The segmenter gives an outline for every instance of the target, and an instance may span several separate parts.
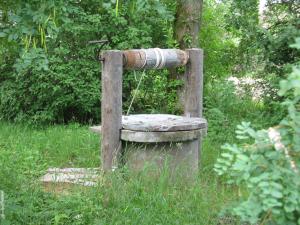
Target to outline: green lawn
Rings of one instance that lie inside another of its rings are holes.
[[[205,139],[201,160],[201,171],[195,184],[189,184],[181,182],[170,183],[164,174],[158,178],[150,178],[142,174],[138,176],[133,176],[128,172],[117,172],[109,176],[105,183],[94,188],[74,190],[71,194],[61,196],[43,192],[42,187],[38,179],[50,167],[98,167],[100,162],[99,147],[99,137],[89,131],[87,126],[82,126],[75,124],[64,126],[57,125],[43,128],[33,128],[23,125],[15,125],[7,123],[0,123],[0,189],[5,192],[5,210],[6,220],[0,224],[218,224],[220,209],[230,203],[236,198],[238,190],[234,188],[225,186],[213,172],[213,164],[219,152],[220,143],[211,140],[209,136]],[[226,220],[221,220],[222,224],[233,224],[223,222]]]
[[[76,124],[64,125],[56,125],[35,128],[31,126],[0,122],[0,188],[5,194],[5,212],[6,220],[2,220],[1,224],[100,224],[189,224],[212,225],[237,224],[229,216],[220,218],[220,212],[237,200],[240,190],[236,187],[226,185],[213,171],[213,165],[221,150],[220,146],[226,142],[236,142],[234,132],[236,125],[242,121],[252,121],[256,128],[267,127],[276,119],[264,111],[264,106],[250,101],[240,100],[217,94],[222,92],[208,92],[212,94],[210,105],[214,104],[220,108],[211,107],[205,113],[205,117],[208,118],[209,132],[203,143],[199,173],[195,183],[186,183],[180,180],[171,184],[166,173],[154,178],[144,174],[134,175],[127,171],[118,171],[106,176],[103,182],[96,187],[90,188],[79,188],[66,195],[58,195],[44,192],[39,179],[49,167],[100,167],[100,143],[98,135],[89,131],[88,127]]]

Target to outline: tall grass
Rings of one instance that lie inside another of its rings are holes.
[[[202,164],[203,170],[194,184],[186,184],[179,181],[170,183],[167,177],[163,176],[151,178],[142,174],[134,175],[127,171],[121,171],[113,174],[103,183],[97,187],[83,190],[79,189],[66,196],[58,196],[44,192],[38,179],[45,172],[48,167],[99,167],[99,137],[89,132],[87,127],[74,124],[67,126],[56,126],[40,129],[32,128],[22,125],[14,125],[6,123],[0,123],[0,189],[5,192],[6,200],[5,204],[6,224],[13,224],[217,224],[217,216],[221,206],[223,206],[236,196],[237,191],[228,189],[218,181],[211,169],[211,164],[214,160],[217,145],[211,145],[208,139],[204,142]]]
[[[128,171],[118,171],[106,176],[104,181],[96,187],[82,189],[78,188],[66,196],[43,192],[39,179],[49,167],[100,167],[99,136],[90,132],[87,126],[72,124],[66,126],[58,125],[48,127],[34,128],[29,126],[0,122],[0,190],[5,191],[5,213],[6,219],[1,221],[1,224],[121,224],[199,224],[203,225],[226,224],[239,224],[232,219],[228,220],[218,217],[222,207],[229,206],[238,196],[238,187],[234,188],[226,186],[213,172],[213,165],[220,152],[220,144],[234,140],[234,127],[242,120],[251,120],[255,117],[256,125],[266,123],[267,119],[263,117],[263,105],[244,100],[242,101],[228,93],[229,89],[224,86],[212,85],[212,89],[206,89],[206,96],[210,96],[205,102],[206,109],[205,114],[209,123],[209,132],[203,143],[203,148],[201,156],[201,168],[195,183],[185,183],[180,180],[171,183],[166,173],[158,177],[150,177],[145,174],[132,174]]]

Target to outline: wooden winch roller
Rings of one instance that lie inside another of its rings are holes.
[[[175,67],[182,66],[186,65],[188,58],[188,54],[184,51],[176,49],[168,49],[153,48],[149,49],[129,50],[123,51],[123,64],[126,69],[158,69]]]

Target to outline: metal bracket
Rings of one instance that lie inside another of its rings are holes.
[[[106,40],[91,40],[93,41],[89,41],[88,44],[97,44],[100,46],[94,49],[95,56],[95,60],[100,61],[102,61],[103,63],[104,59],[104,58],[101,57],[101,51],[104,46],[110,41]]]

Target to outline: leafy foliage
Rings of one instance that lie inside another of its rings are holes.
[[[268,73],[275,73],[277,77],[281,78],[286,74],[285,65],[296,62],[299,58],[299,52],[288,47],[293,43],[294,39],[300,35],[299,30],[300,19],[299,16],[299,2],[294,0],[278,1],[268,0],[266,6],[265,11],[260,14],[258,9],[259,1],[255,0],[244,1],[240,0],[232,0],[230,6],[230,10],[227,17],[228,29],[233,34],[239,39],[239,45],[237,57],[237,63],[239,63],[242,71],[252,71],[261,68]],[[278,78],[273,81],[278,84]],[[261,73],[264,78],[266,73]]]
[[[223,147],[224,151],[215,166],[215,171],[220,175],[226,175],[229,183],[246,186],[247,190],[246,199],[233,209],[232,213],[240,217],[244,221],[254,224],[258,222],[261,224],[300,224],[300,178],[299,174],[300,162],[300,70],[299,66],[295,66],[293,71],[286,80],[281,81],[279,94],[286,97],[284,104],[287,108],[288,113],[278,126],[263,130],[256,131],[250,127],[250,123],[243,123],[237,127],[237,138],[241,140],[246,140],[246,143],[242,145],[235,145],[225,144]],[[300,49],[300,37],[294,46]],[[250,140],[254,140],[254,144],[249,144]]]
[[[51,1],[9,2],[3,5],[1,20],[1,49],[0,53],[6,56],[0,69],[0,118],[18,121],[29,121],[37,123],[64,122],[75,120],[86,122],[91,119],[99,122],[100,112],[100,92],[99,65],[94,59],[94,46],[87,46],[88,41],[98,39],[106,39],[110,42],[106,49],[125,49],[158,46],[163,47],[168,37],[165,26],[171,23],[173,18],[165,6],[158,1],[141,1],[119,2],[117,16],[114,3],[95,0],[83,1],[85,2],[71,1]],[[125,88],[125,102],[129,98],[131,90]],[[125,84],[126,87],[135,87],[129,78]],[[133,73],[124,76],[134,77]]]
[[[259,28],[259,21],[258,8],[259,0],[250,0],[246,1],[240,0],[232,0],[229,6],[229,11],[228,9],[226,17],[227,23],[227,29],[236,37],[238,37],[238,45],[236,57],[237,57],[237,61],[240,65],[242,70],[246,70],[253,65],[252,59],[254,55],[258,53],[256,43],[257,31]],[[243,62],[244,64],[240,63]]]
[[[124,49],[158,47],[171,48],[178,46],[173,38],[173,23],[176,6],[176,2],[167,0],[149,0],[145,1],[137,0],[127,1],[101,0],[73,1],[44,1],[32,0],[30,1],[8,1],[0,3],[0,93],[0,118],[15,121],[27,121],[35,123],[63,123],[72,120],[83,122],[100,121],[100,97],[101,99],[99,65],[94,59],[94,46],[86,44],[91,40],[106,39],[110,42],[103,49]],[[227,37],[225,26],[224,14],[227,9],[226,4],[215,4],[215,0],[210,0],[207,4],[202,23],[203,27],[201,34],[201,47],[205,49],[205,71],[208,79],[224,76],[230,69],[231,65],[229,56],[233,45],[230,39],[223,42]],[[133,103],[131,112],[148,112],[179,113],[181,110],[177,102],[176,88],[181,85],[181,81],[169,79],[167,71],[147,71],[140,88]],[[123,109],[127,111],[138,82],[139,74],[127,72],[124,74],[123,99],[124,105]],[[221,17],[214,17],[215,13]]]
[[[260,41],[259,40],[259,45],[263,48],[264,59],[266,62],[266,70],[269,72],[275,72],[281,76],[281,77],[285,75],[286,71],[285,65],[294,63],[299,60],[300,56],[299,51],[293,48],[290,48],[289,45],[293,43],[295,38],[300,36],[300,31],[299,29],[300,23],[299,2],[293,0],[281,1],[275,1],[267,0],[267,9],[264,18],[263,29],[258,37]]]
[[[200,47],[204,49],[205,59],[204,67],[205,75],[205,83],[214,79],[219,79],[224,77],[228,75],[233,67],[236,48],[233,38],[232,34],[227,31],[226,26],[226,16],[229,10],[228,4],[222,2],[217,4],[214,0],[210,0],[208,1],[204,1],[204,8],[201,25],[200,40]]]
[[[136,72],[127,75],[124,79],[124,93],[130,93],[124,104],[124,108],[127,109],[129,108],[129,100],[131,101],[134,94],[135,94],[135,98],[130,112],[141,113],[145,112],[148,113],[169,113],[174,114],[182,112],[180,106],[178,102],[176,88],[182,85],[182,82],[179,80],[172,80],[170,83],[168,78],[169,76],[168,71],[164,70],[157,72],[158,71]],[[137,90],[137,86],[140,79],[143,79],[140,86]]]

